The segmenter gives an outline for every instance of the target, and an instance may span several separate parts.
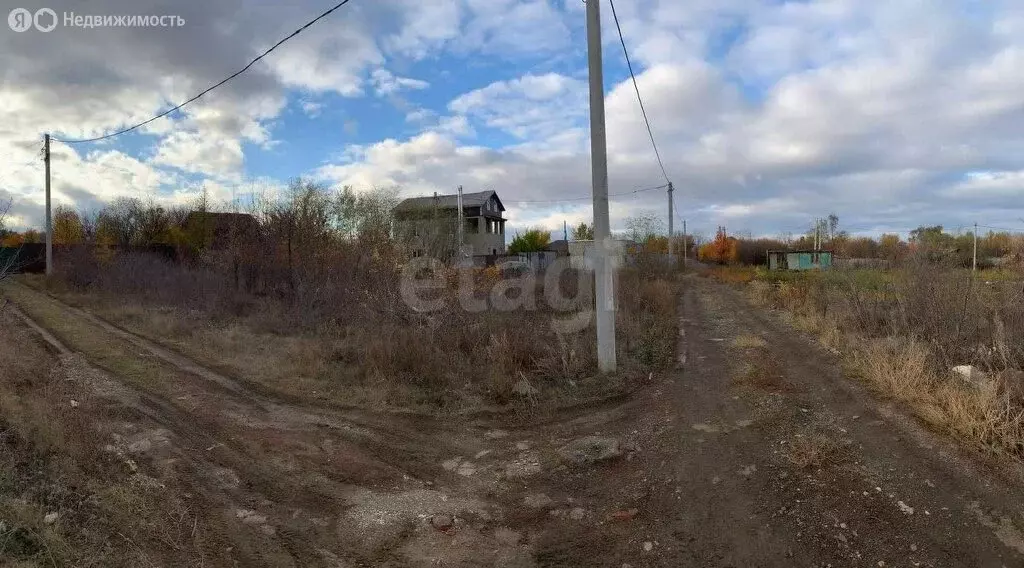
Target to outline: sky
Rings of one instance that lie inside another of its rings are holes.
[[[838,214],[841,228],[856,234],[903,233],[923,224],[966,230],[975,223],[1024,231],[1024,6],[1019,0],[619,0],[617,9],[656,142],[675,190],[677,228],[685,217],[692,232],[711,236],[719,224],[735,234],[767,236],[806,231],[816,217]],[[93,144],[52,143],[53,202],[90,211],[119,196],[167,204],[189,204],[204,192],[225,207],[275,192],[298,176],[362,191],[394,187],[404,196],[494,189],[506,205],[509,233],[536,225],[554,230],[592,219],[586,48],[584,3],[579,0],[354,0],[292,39],[239,77],[181,110],[133,132]],[[43,225],[42,134],[69,139],[102,135],[150,118],[214,84],[329,7],[334,1],[207,0],[7,0],[2,10],[52,8],[61,22],[50,32],[14,30],[0,22],[0,199],[13,201],[7,224],[16,229]],[[631,217],[654,216],[668,221],[665,190],[633,191],[664,184],[605,0],[602,9],[610,193],[612,229],[623,230]],[[183,26],[84,28],[64,25],[65,15],[174,15]]]

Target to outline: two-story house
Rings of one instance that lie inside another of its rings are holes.
[[[412,256],[431,256],[439,258],[449,258],[455,256],[459,248],[458,213],[458,194],[440,195],[436,193],[432,196],[405,199],[396,206],[394,212],[396,236],[409,247]],[[494,190],[472,193],[464,193],[462,197],[462,216],[463,220],[462,251],[469,256],[499,255],[505,253],[505,226],[506,220],[503,216],[505,208]]]

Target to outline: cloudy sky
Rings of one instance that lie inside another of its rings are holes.
[[[1019,0],[819,0],[618,0],[619,17],[668,174],[675,184],[677,209],[694,230],[708,234],[721,224],[734,232],[767,235],[803,230],[814,217],[837,213],[844,228],[867,234],[941,223],[953,229],[980,224],[1024,230],[1024,4]],[[299,174],[337,185],[400,187],[403,195],[495,189],[506,203],[512,229],[536,224],[554,228],[591,218],[584,4],[579,0],[353,0],[233,81],[168,118],[102,143],[52,146],[55,202],[89,209],[120,195],[184,204],[206,189],[222,203],[274,189]],[[87,15],[181,15],[182,27],[57,29],[17,33],[0,22],[0,197],[14,199],[10,224],[20,227],[42,225],[43,179],[38,153],[44,131],[62,138],[98,136],[147,118],[207,88],[328,7],[333,1],[201,0],[8,0],[4,13],[14,6]],[[622,193],[662,183],[605,1],[603,10],[611,193]],[[664,191],[646,191],[613,199],[613,229],[633,215],[667,215]]]

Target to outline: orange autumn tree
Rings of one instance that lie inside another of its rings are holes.
[[[726,264],[734,262],[738,259],[738,254],[737,239],[728,236],[724,227],[719,227],[714,240],[703,245],[699,248],[698,253],[700,260],[719,264]]]

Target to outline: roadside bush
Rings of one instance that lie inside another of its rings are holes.
[[[335,193],[299,180],[277,201],[262,204],[250,215],[209,213],[205,203],[194,213],[158,214],[139,204],[121,204],[101,217],[118,220],[117,246],[101,244],[98,237],[81,246],[69,248],[50,291],[73,290],[75,301],[150,337],[164,338],[196,359],[292,394],[329,397],[342,402],[453,410],[485,404],[531,404],[556,391],[563,397],[588,396],[580,385],[610,384],[615,381],[587,381],[597,375],[595,329],[590,314],[594,300],[593,280],[570,268],[559,273],[557,305],[548,305],[545,274],[536,274],[532,288],[494,268],[459,271],[449,266],[439,269],[440,287],[432,294],[447,301],[442,309],[424,313],[407,304],[402,295],[403,266],[410,259],[389,229],[393,200],[385,193],[355,194],[347,190]],[[640,377],[673,364],[677,329],[674,280],[677,268],[664,262],[663,255],[640,255],[635,265],[620,271],[617,318],[621,378]],[[146,242],[128,221],[137,217],[163,222],[176,217],[188,220],[185,226],[152,226],[145,234],[175,236],[177,261],[139,249]],[[459,301],[466,285],[483,310],[464,309]],[[572,332],[552,323],[583,318]]]

